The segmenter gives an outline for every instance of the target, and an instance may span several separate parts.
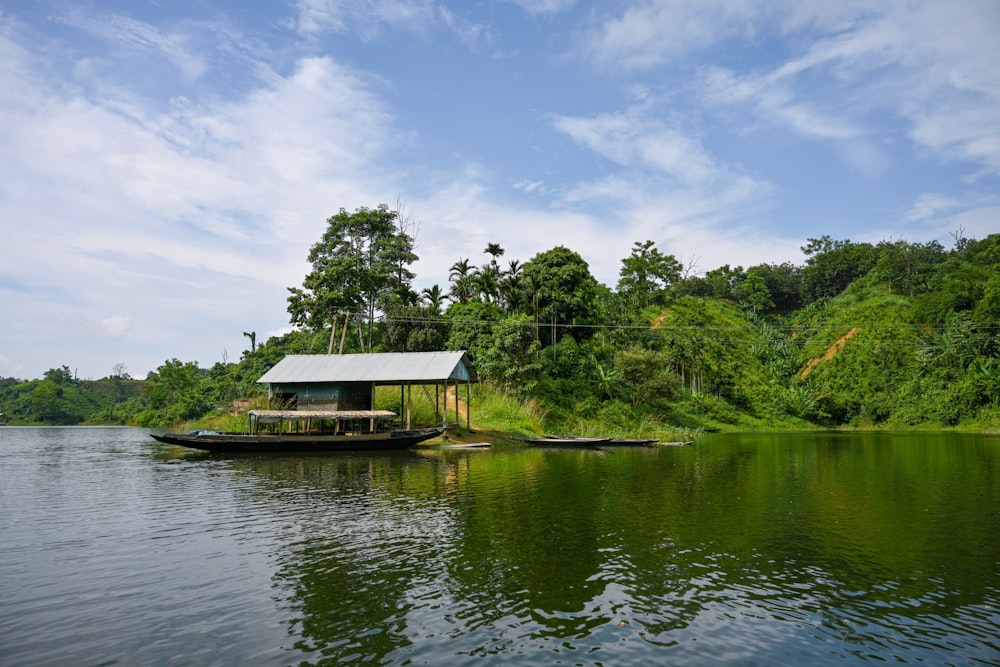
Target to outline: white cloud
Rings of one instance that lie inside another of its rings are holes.
[[[538,180],[529,180],[525,179],[512,184],[514,188],[529,194],[543,194],[546,190],[544,181]]]
[[[1000,225],[1000,206],[983,206],[963,211],[950,216],[943,217],[937,221],[935,228],[938,238],[947,238],[960,231],[965,238],[982,239],[989,235],[998,233],[997,230]]]
[[[911,209],[902,219],[907,222],[916,222],[923,221],[938,216],[940,213],[952,210],[961,205],[955,198],[935,193],[924,193],[919,196]]]
[[[0,281],[10,275],[21,291],[5,290],[5,316],[17,324],[8,328],[1,352],[17,359],[16,349],[31,349],[47,358],[24,360],[22,368],[45,368],[57,362],[69,334],[85,340],[98,375],[128,354],[145,359],[128,365],[148,370],[164,359],[157,350],[211,364],[204,356],[205,340],[178,332],[208,330],[221,339],[217,349],[241,350],[240,332],[251,327],[272,331],[284,325],[285,287],[301,283],[308,247],[320,237],[324,220],[340,206],[351,208],[383,199],[393,175],[381,165],[387,150],[403,147],[408,139],[393,129],[393,121],[368,82],[327,58],[303,58],[288,76],[269,75],[268,84],[233,102],[178,100],[165,110],[142,107],[126,91],[116,97],[89,98],[74,86],[46,85],[35,59],[7,33],[0,33],[0,89],[0,144],[7,159],[0,161],[0,217],[4,226]],[[105,351],[108,339],[119,344]]]
[[[607,69],[624,68],[628,70],[649,68],[665,64],[735,35],[752,33],[753,22],[759,11],[754,2],[735,0],[706,0],[699,2],[690,2],[683,0],[645,0],[629,4],[619,16],[606,19],[589,32],[584,48],[586,56]]]
[[[464,41],[474,42],[489,35],[486,26],[466,20],[443,4],[434,0],[298,0],[292,25],[300,34],[313,37],[328,33],[341,33],[349,31],[367,41],[375,40],[384,28],[400,31],[419,33],[442,29],[452,32]]]
[[[1000,205],[997,205],[998,195],[968,195],[964,197],[958,197],[936,193],[922,193],[917,198],[910,210],[901,216],[896,229],[892,230],[899,237],[928,237],[935,238],[947,245],[946,240],[954,240],[956,233],[967,238],[981,239],[991,234],[995,234],[1000,226]]]
[[[699,141],[675,127],[650,117],[646,107],[635,107],[621,113],[609,113],[586,118],[565,116],[555,117],[552,122],[555,129],[566,134],[582,145],[626,168],[650,169],[673,177],[686,184],[705,184],[725,174],[726,169],[711,157]]]
[[[149,24],[121,14],[106,14],[98,15],[85,13],[79,9],[70,13],[56,17],[57,21],[100,37],[128,49],[157,54],[172,62],[187,78],[194,79],[200,77],[207,69],[202,57],[187,47],[185,33],[166,33]]]
[[[314,35],[327,32],[340,33],[349,30],[358,31],[367,38],[373,37],[382,25],[406,27],[423,26],[429,23],[434,17],[433,3],[421,0],[299,0],[296,4],[297,14],[295,24],[296,29],[303,34]]]
[[[1000,60],[1000,42],[995,38],[1000,25],[1000,5],[972,0],[944,5],[932,2],[887,5],[878,11],[870,8],[836,12],[836,20],[824,9],[829,3],[799,5],[785,28],[830,30],[829,34],[801,35],[812,40],[805,52],[763,71],[745,73],[721,68],[706,68],[701,90],[704,105],[736,111],[749,105],[756,123],[781,127],[806,138],[840,144],[839,151],[846,161],[871,179],[887,168],[888,159],[876,142],[886,123],[883,114],[906,118],[910,123],[909,137],[923,148],[926,157],[975,163],[992,174],[1000,171],[1000,100],[1000,75],[994,63]]]
[[[854,139],[863,132],[856,125],[835,113],[818,109],[814,102],[805,102],[784,79],[789,75],[741,75],[731,71],[718,68],[705,68],[700,92],[703,104],[709,107],[725,106],[742,109],[748,107],[752,110],[758,124],[779,125],[807,138],[819,140]]]
[[[576,4],[576,0],[506,0],[506,2],[516,5],[528,14],[535,15],[552,15],[560,13],[567,10]]]

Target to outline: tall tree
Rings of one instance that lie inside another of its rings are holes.
[[[339,313],[352,313],[362,334],[367,325],[367,347],[371,347],[375,314],[399,300],[399,295],[411,292],[410,285],[414,275],[408,268],[417,258],[413,251],[412,239],[397,226],[397,213],[383,204],[375,209],[360,207],[352,214],[343,209],[327,220],[327,228],[320,241],[312,247],[308,256],[313,269],[304,279],[302,288],[289,288],[288,308],[292,323],[318,329],[333,323]],[[362,348],[366,346],[361,334]]]
[[[449,278],[452,284],[449,295],[453,302],[462,303],[467,303],[473,296],[476,291],[474,269],[469,260],[462,258],[450,267]]]
[[[499,243],[489,243],[484,250],[484,253],[491,255],[491,266],[495,268],[499,271],[498,266],[498,258],[504,254],[505,250]]]
[[[510,260],[508,268],[502,272],[499,284],[499,303],[506,312],[511,312],[523,305],[523,294],[522,273],[523,267],[518,260]]]
[[[440,314],[445,296],[439,285],[435,284],[429,288],[424,288],[421,292],[421,299],[425,305],[431,309],[435,313]]]
[[[478,292],[479,298],[485,302],[489,303],[493,303],[497,301],[499,294],[501,275],[499,268],[491,264],[487,264],[474,272],[474,284]]]
[[[734,288],[733,293],[740,305],[754,313],[759,313],[774,307],[774,303],[764,278],[752,270],[747,272],[745,279]]]
[[[629,295],[640,308],[660,300],[666,289],[681,277],[682,264],[672,255],[664,255],[655,246],[653,241],[648,240],[644,242],[635,242],[630,256],[623,259],[618,286],[619,292]]]
[[[550,343],[557,341],[556,327],[577,324],[593,324],[597,311],[598,282],[591,274],[587,262],[578,254],[561,245],[549,250],[538,254],[523,266],[523,274],[526,285],[530,286],[536,318],[543,325],[549,325],[551,334]],[[592,329],[575,331],[575,338],[586,337],[592,333]]]

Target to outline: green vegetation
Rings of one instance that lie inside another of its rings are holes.
[[[331,216],[326,234],[309,252],[313,268],[300,288],[290,288],[288,310],[296,331],[258,344],[255,332],[244,332],[251,345],[238,362],[203,368],[171,358],[141,381],[130,378],[120,368],[103,380],[79,381],[64,367],[49,371],[42,380],[0,379],[0,411],[15,423],[126,423],[157,427],[195,420],[208,424],[239,424],[248,405],[267,402],[255,380],[287,353],[468,350],[483,382],[473,390],[473,422],[477,430],[504,433],[568,432],[631,436],[694,432],[713,429],[778,429],[827,427],[1000,429],[1000,233],[975,241],[958,234],[953,248],[894,240],[875,245],[825,237],[806,240],[804,265],[723,266],[696,277],[649,241],[635,243],[614,290],[595,281],[583,257],[563,245],[502,265],[503,246],[490,242],[480,265],[460,257],[451,268],[448,288],[435,285],[416,293],[408,267],[415,259],[409,221],[384,206]],[[415,422],[434,421],[433,390],[415,393]],[[399,394],[379,393],[380,406],[399,410]]]

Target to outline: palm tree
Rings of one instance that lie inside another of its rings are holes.
[[[490,303],[496,300],[499,295],[500,274],[499,270],[489,265],[485,265],[481,270],[474,272],[475,285],[483,301]]]
[[[508,269],[502,272],[498,286],[499,296],[499,300],[506,311],[511,311],[517,308],[521,299],[523,290],[522,281],[522,265],[516,260],[510,260]]]
[[[476,279],[473,274],[467,274],[456,278],[453,282],[450,290],[448,296],[453,302],[466,303],[472,299],[477,294]]]
[[[474,295],[476,291],[473,275],[475,271],[468,259],[461,258],[450,267],[449,276],[451,283],[451,288],[448,294],[448,298],[457,303],[467,303]]]
[[[453,282],[469,275],[472,271],[472,267],[468,259],[460,259],[450,267],[449,280]]]
[[[437,313],[440,313],[445,296],[439,285],[435,284],[430,288],[424,288],[421,293],[422,300],[432,309]]]
[[[497,258],[503,255],[505,251],[504,250],[499,243],[489,243],[483,252],[492,256],[491,266],[498,269]]]

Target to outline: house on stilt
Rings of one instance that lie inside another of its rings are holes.
[[[406,429],[412,428],[412,391],[414,386],[427,388],[433,385],[437,423],[449,423],[448,394],[454,391],[453,416],[456,425],[462,422],[459,401],[459,386],[465,384],[465,424],[471,431],[471,383],[479,381],[466,351],[433,352],[349,354],[341,355],[288,355],[262,376],[257,383],[268,384],[269,403],[281,407],[277,410],[251,410],[250,415],[250,432],[265,423],[311,421],[331,424],[335,432],[350,430],[375,432],[381,420],[400,418]],[[375,410],[375,391],[377,386],[399,386],[401,414]]]

